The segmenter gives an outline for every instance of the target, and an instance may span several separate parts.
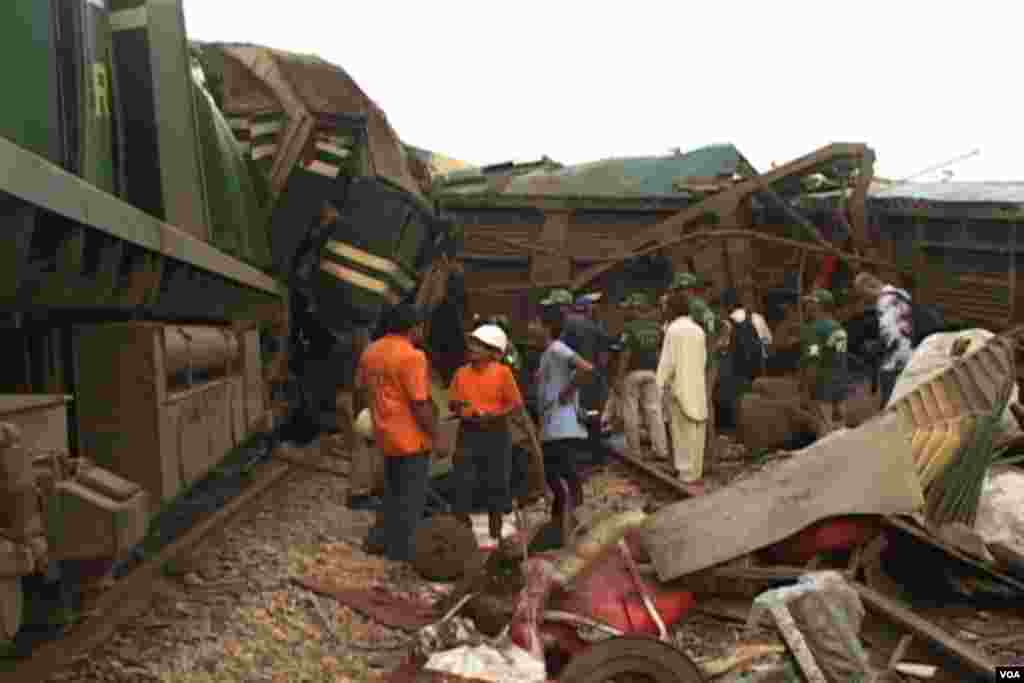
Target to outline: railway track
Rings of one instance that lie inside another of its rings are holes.
[[[252,480],[240,493],[222,507],[208,515],[156,554],[133,569],[90,603],[83,605],[84,620],[74,625],[67,633],[34,649],[29,657],[0,665],[0,683],[17,683],[44,681],[70,667],[76,659],[108,640],[120,625],[131,619],[140,602],[149,601],[155,581],[170,562],[184,557],[212,533],[222,528],[257,501],[295,469],[295,465],[271,457],[257,465]]]

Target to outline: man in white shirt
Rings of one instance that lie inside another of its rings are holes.
[[[886,406],[899,376],[910,360],[913,350],[913,312],[910,295],[907,291],[885,283],[871,273],[861,272],[854,281],[854,288],[865,300],[874,306],[878,318],[879,332],[883,350],[880,369],[880,381],[881,407]]]
[[[571,294],[566,300],[562,290],[557,290],[541,302],[540,322],[545,336],[545,350],[540,358],[536,381],[537,397],[546,480],[554,495],[551,516],[557,528],[564,528],[566,510],[570,515],[581,504],[583,495],[582,483],[577,467],[577,455],[587,446],[588,432],[580,420],[580,402],[579,389],[583,375],[593,371],[594,366],[560,340],[565,322],[565,307],[572,304]]]
[[[708,416],[708,398],[706,388],[706,371],[708,354],[706,334],[703,328],[691,318],[690,289],[677,287],[667,301],[669,318],[673,320],[667,327],[657,371],[656,380],[659,392],[670,395],[665,405],[668,411],[675,467],[678,475],[684,483],[696,485],[702,478]],[[694,485],[694,493],[699,492],[699,487]]]

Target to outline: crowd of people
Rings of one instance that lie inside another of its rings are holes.
[[[721,384],[748,384],[764,372],[774,345],[800,343],[799,383],[802,400],[829,424],[842,425],[847,387],[848,336],[835,314],[836,299],[828,289],[814,289],[802,300],[806,317],[796,340],[777,338],[758,309],[756,291],[750,282],[709,302],[709,283],[693,273],[680,272],[665,292],[632,292],[617,303],[624,321],[620,335],[610,335],[594,311],[602,294],[592,293],[575,297],[566,289],[547,292],[530,327],[541,355],[524,380],[524,356],[511,341],[508,317],[476,318],[467,338],[467,362],[455,374],[448,389],[449,410],[459,422],[458,451],[452,474],[455,484],[453,513],[468,526],[478,492],[483,492],[491,537],[500,538],[503,517],[514,507],[510,481],[514,456],[510,429],[515,420],[529,420],[540,439],[545,484],[553,499],[550,516],[557,529],[575,523],[574,512],[583,499],[580,459],[594,453],[594,442],[610,424],[621,421],[629,452],[660,462],[698,496],[702,491],[706,456],[714,458],[716,413],[730,421],[728,402],[715,401],[716,391],[737,397],[746,388]],[[431,396],[431,365],[422,345],[424,320],[412,305],[397,305],[382,336],[369,344],[360,357],[355,381],[367,410],[361,418],[383,457],[383,499],[365,548],[399,562],[412,559],[414,530],[425,513],[432,450],[438,438],[439,411]],[[864,272],[854,281],[854,290],[877,315],[881,349],[880,400],[884,404],[912,350],[913,318],[909,294]]]

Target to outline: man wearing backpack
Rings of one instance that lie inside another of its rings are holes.
[[[881,408],[886,406],[900,374],[910,360],[915,343],[915,325],[913,304],[909,293],[890,284],[884,283],[873,274],[861,272],[854,281],[855,290],[871,304],[872,301],[878,318],[880,339],[882,344],[879,378]]]

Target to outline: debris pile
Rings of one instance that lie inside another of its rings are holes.
[[[1004,604],[1024,597],[1024,477],[1010,461],[1021,442],[1014,406],[1016,399],[1014,348],[1006,338],[970,333],[933,336],[918,352],[885,411],[859,425],[814,433],[812,445],[767,460],[725,450],[725,464],[745,467],[745,474],[708,493],[674,502],[643,505],[637,489],[622,483],[603,516],[581,508],[582,525],[559,550],[532,552],[537,529],[521,528],[494,549],[480,548],[461,578],[432,605],[388,594],[385,584],[359,608],[379,619],[401,603],[415,617],[398,626],[417,633],[407,661],[390,680],[416,680],[417,672],[433,672],[453,681],[597,681],[616,673],[644,674],[658,681],[802,680],[829,683],[854,680],[962,680],[994,676],[996,665],[1024,654],[1024,615],[1005,611]],[[732,645],[712,655],[693,648],[711,618],[733,624]],[[337,565],[302,583],[316,592],[334,595],[350,606],[359,600],[341,593],[348,568]],[[636,471],[673,488],[652,464]],[[773,401],[771,381],[756,394]],[[944,601],[957,604],[957,610],[934,607]]]

